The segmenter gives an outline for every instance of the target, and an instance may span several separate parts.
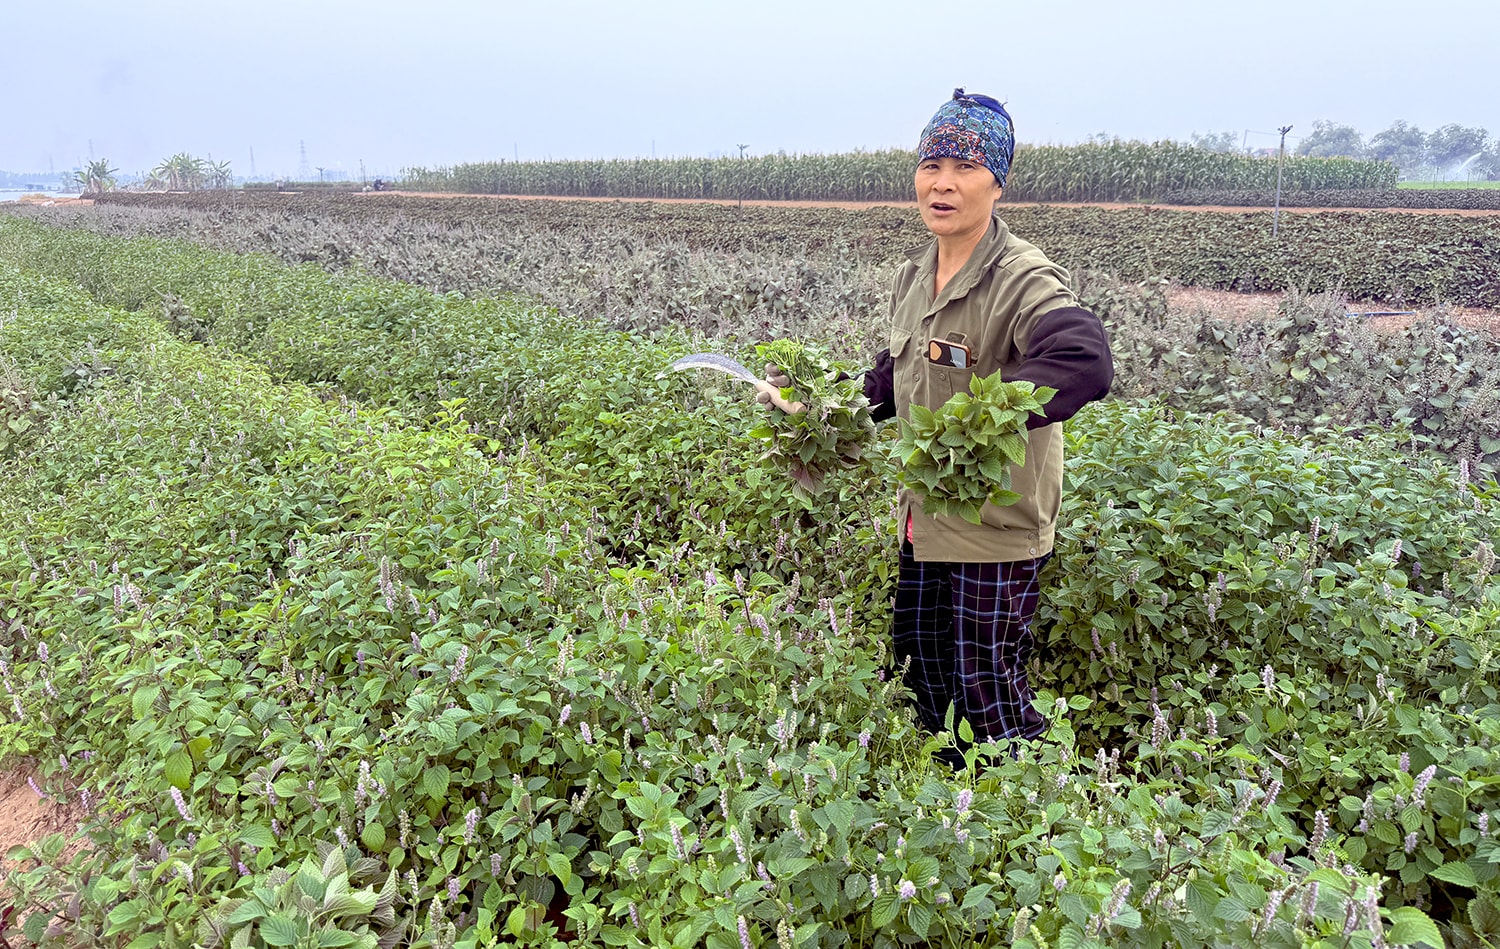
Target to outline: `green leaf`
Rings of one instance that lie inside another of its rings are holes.
[[[1460,861],[1450,861],[1429,871],[1428,875],[1439,880],[1461,886],[1472,888],[1477,887],[1477,881],[1474,871],[1467,863]]]
[[[443,764],[433,764],[423,774],[423,787],[428,796],[437,801],[442,801],[446,799],[451,781],[451,771]]]
[[[1215,918],[1215,913],[1219,900],[1219,896],[1208,883],[1200,880],[1195,880],[1189,883],[1187,890],[1187,901],[1188,907],[1193,916],[1201,923],[1212,923]]]
[[[931,927],[934,914],[931,907],[923,903],[914,902],[909,905],[907,912],[907,922],[914,934],[920,938],[925,939]]]
[[[837,799],[828,802],[822,809],[822,815],[827,821],[825,829],[841,831],[850,828],[855,818],[856,812],[854,803],[844,799]]]
[[[193,766],[191,758],[187,752],[180,750],[169,755],[166,760],[164,767],[164,776],[169,784],[181,790],[187,790],[190,786],[193,774]]]
[[[521,904],[513,908],[508,915],[505,929],[513,936],[519,938],[523,936],[527,929],[527,922],[528,912],[526,903],[522,902]]]
[[[233,925],[240,925],[260,919],[267,915],[267,910],[258,900],[250,899],[240,904],[226,919],[226,923]]]
[[[140,904],[138,900],[127,900],[112,908],[107,916],[108,928],[105,934],[110,935],[130,929],[136,926],[140,919]],[[43,924],[45,928],[45,913]]]
[[[1386,934],[1388,942],[1403,945],[1424,945],[1434,949],[1443,949],[1445,944],[1439,928],[1429,916],[1419,909],[1409,906],[1402,906],[1390,911],[1391,924]]]
[[[201,735],[188,742],[187,749],[194,761],[202,761],[205,753],[212,744],[212,739],[206,735]]]
[[[41,943],[46,932],[51,914],[44,911],[35,911],[28,915],[23,926],[23,932],[28,940],[34,945]]]
[[[295,879],[297,888],[303,893],[315,900],[322,901],[327,889],[327,882],[309,866],[305,865],[297,871]]]
[[[562,853],[555,851],[547,853],[546,862],[549,869],[558,879],[563,886],[567,886],[572,876],[572,865],[568,858]]]
[[[876,929],[882,929],[888,926],[895,920],[900,908],[900,901],[897,894],[888,890],[875,897],[871,912],[871,925]]]
[[[252,824],[244,827],[240,835],[241,842],[262,849],[275,846],[276,839],[270,828],[259,824]]]
[[[301,937],[301,932],[296,920],[282,913],[277,913],[266,918],[259,924],[258,932],[262,940],[269,946],[295,946]]]
[[[1492,894],[1480,893],[1470,899],[1468,905],[1468,915],[1470,923],[1478,933],[1488,936],[1500,934],[1500,901]]]
[[[1241,922],[1249,918],[1251,914],[1247,906],[1237,897],[1231,895],[1222,897],[1215,909],[1214,914],[1217,918],[1232,922]]]
[[[371,851],[383,851],[387,837],[385,829],[381,823],[372,821],[367,823],[361,833],[360,839]]]
[[[157,684],[150,684],[136,688],[131,698],[133,717],[138,720],[146,719],[161,690],[161,686]]]

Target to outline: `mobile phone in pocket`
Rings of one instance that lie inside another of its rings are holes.
[[[927,354],[930,362],[937,365],[959,368],[969,368],[972,364],[972,354],[970,349],[967,345],[954,341],[934,338],[929,341]]]

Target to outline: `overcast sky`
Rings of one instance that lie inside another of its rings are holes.
[[[1452,122],[1500,131],[1494,55],[1500,20],[1498,0],[1446,0],[1430,5],[1390,0],[1271,0],[1223,5],[1196,0],[1014,2],[755,0],[713,3],[682,0],[319,0],[205,3],[8,0],[0,17],[0,170],[67,170],[93,155],[132,175],[179,151],[231,161],[237,173],[270,175],[296,175],[304,142],[308,166],[371,174],[473,160],[704,155],[728,153],[823,152],[913,146],[930,113],[960,85],[1007,101],[1021,142],[1077,142],[1097,132],[1137,139],[1186,139],[1194,132],[1231,131],[1254,146],[1275,145],[1278,125],[1294,125],[1291,142],[1320,118],[1353,125],[1367,136],[1402,118],[1427,130]]]

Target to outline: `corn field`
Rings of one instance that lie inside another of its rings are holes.
[[[845,153],[707,158],[617,159],[468,163],[448,167],[403,169],[401,184],[405,189],[462,193],[587,197],[779,200],[910,201],[915,152],[902,149]],[[1064,146],[1018,146],[1004,195],[1012,201],[1154,201],[1175,190],[1275,188],[1277,171],[1276,159],[1212,152],[1179,143],[1114,141]],[[1398,171],[1389,163],[1338,158],[1287,158],[1283,171],[1284,190],[1395,189]]]

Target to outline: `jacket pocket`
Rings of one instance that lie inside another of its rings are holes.
[[[935,367],[935,390],[941,398],[945,402],[959,392],[969,393],[969,384],[975,373],[973,368],[944,367]]]
[[[910,329],[895,327],[891,331],[889,348],[893,360],[898,360],[905,355],[910,346],[913,334]]]

